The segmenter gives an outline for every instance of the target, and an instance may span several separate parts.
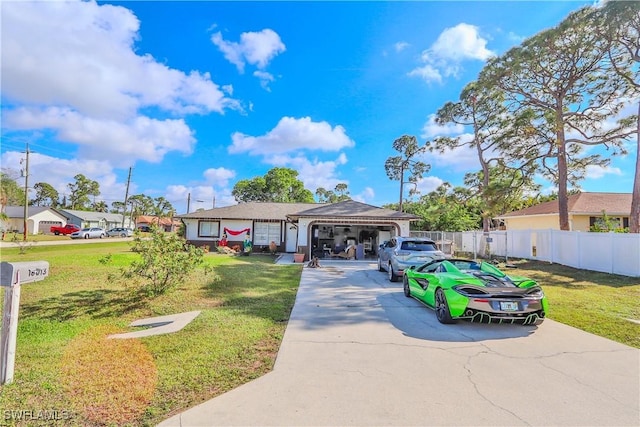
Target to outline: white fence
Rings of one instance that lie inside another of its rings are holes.
[[[446,232],[412,232],[411,235],[427,237],[440,242],[452,241],[455,252],[466,252],[481,256],[485,255],[487,249],[490,256],[498,257],[531,259],[561,264],[577,268],[636,277],[640,277],[640,234],[624,233],[603,233],[551,230],[514,230],[510,231],[494,231],[487,233],[479,231],[454,233]]]

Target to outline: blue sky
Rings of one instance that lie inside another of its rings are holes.
[[[346,182],[353,199],[378,206],[398,200],[399,182],[387,179],[383,162],[394,153],[391,142],[404,134],[415,135],[421,143],[437,135],[466,133],[466,129],[436,126],[432,116],[446,101],[457,100],[462,88],[476,77],[487,59],[560,22],[567,14],[589,2],[151,2],[2,2],[2,169],[18,179],[26,142],[30,144],[30,183],[49,182],[63,195],[78,172],[100,183],[103,201],[123,201],[129,167],[133,167],[130,193],[165,197],[183,214],[191,193],[191,210],[235,203],[230,191],[238,180],[261,176],[275,166],[293,168],[310,191]],[[480,169],[472,152],[462,150],[441,155],[428,154],[424,160],[433,167],[418,186],[424,195],[445,181],[461,186],[464,173]],[[632,192],[634,151],[627,157],[614,158],[610,168],[591,168],[581,187],[587,191]],[[552,189],[549,182],[541,182],[547,192]]]

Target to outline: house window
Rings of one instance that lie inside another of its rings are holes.
[[[198,228],[198,237],[219,237],[220,225],[220,221],[199,221]]]
[[[254,222],[254,238],[253,245],[269,245],[273,240],[278,246],[281,242],[280,235],[281,237],[281,227],[280,222]]]

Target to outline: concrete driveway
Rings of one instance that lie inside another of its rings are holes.
[[[566,425],[577,426],[640,426],[640,351],[546,319],[542,326],[456,324],[443,326],[437,322],[434,312],[414,300],[403,297],[401,283],[391,283],[371,263],[322,261],[323,268],[305,268],[297,298],[273,372],[167,420],[162,426],[231,425],[254,426],[260,425],[385,426],[397,425],[532,426]]]

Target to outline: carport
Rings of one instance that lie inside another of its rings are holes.
[[[288,219],[291,223],[297,223],[298,229],[298,251],[305,253],[307,260],[312,256],[324,257],[329,249],[336,254],[351,244],[357,245],[356,258],[360,260],[376,258],[378,246],[396,235],[409,235],[410,222],[420,220],[417,216],[350,200],[338,203],[326,205],[287,215]]]

